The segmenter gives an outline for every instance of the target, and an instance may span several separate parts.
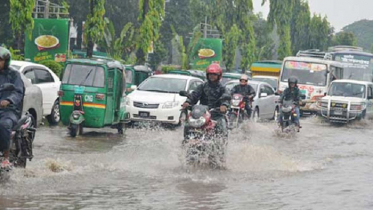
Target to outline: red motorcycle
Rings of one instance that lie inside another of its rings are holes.
[[[231,100],[231,105],[230,109],[228,113],[228,119],[229,119],[228,123],[228,127],[231,129],[236,128],[238,127],[240,123],[242,123],[245,117],[245,113],[246,111],[245,109],[246,103],[242,94],[234,94]]]
[[[200,105],[195,105],[187,108],[190,112],[186,116],[186,127],[184,132],[185,138],[183,145],[186,150],[186,161],[188,165],[206,165],[215,168],[222,167],[225,162],[225,153],[227,142],[227,137],[217,135],[216,128],[217,122],[212,119],[211,115],[215,112],[220,112],[220,109],[209,109],[208,106]],[[218,100],[229,100],[232,98],[227,95]],[[182,91],[178,94],[188,97],[187,91]]]

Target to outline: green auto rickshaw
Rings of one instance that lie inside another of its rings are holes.
[[[153,72],[152,71],[151,69],[146,67],[147,66],[139,65],[134,66],[126,65],[125,67],[125,71],[127,79],[127,83],[126,94],[128,94],[130,93],[137,88],[137,86],[150,76],[151,76]]]
[[[125,99],[126,79],[124,66],[117,61],[107,58],[93,58],[91,59],[76,59],[68,60],[62,73],[62,79],[59,94],[61,120],[64,125],[68,126],[70,135],[73,137],[83,133],[83,127],[92,128],[101,128],[107,126],[117,129],[120,134],[123,134],[123,124],[126,117],[125,106]]]

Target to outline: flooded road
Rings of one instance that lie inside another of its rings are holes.
[[[17,169],[13,171],[8,181],[0,184],[0,209],[201,209],[205,210],[232,209],[373,209],[373,172],[373,126],[369,123],[359,123],[349,126],[332,126],[321,123],[316,117],[302,120],[303,130],[294,136],[285,136],[275,132],[275,123],[252,123],[231,133],[228,147],[227,170],[192,170],[184,165],[180,143],[182,136],[182,130],[152,129],[128,129],[125,136],[116,135],[114,130],[101,130],[90,132],[75,139],[68,137],[65,127],[42,127],[38,129],[35,141],[34,158],[25,169]]]

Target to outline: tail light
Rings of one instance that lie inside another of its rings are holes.
[[[60,90],[57,92],[59,97],[62,97],[64,94],[65,93],[61,90]]]
[[[103,94],[96,94],[95,97],[97,100],[104,100],[105,99],[105,95]]]

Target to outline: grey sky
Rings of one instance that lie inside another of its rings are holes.
[[[335,27],[336,31],[340,30],[345,26],[359,20],[364,19],[373,19],[373,14],[372,10],[373,6],[373,0],[309,0],[311,12],[323,15],[327,15],[329,22]],[[262,7],[261,4],[262,0],[253,0],[255,12],[262,12],[264,17],[267,17],[269,9],[268,3]]]

